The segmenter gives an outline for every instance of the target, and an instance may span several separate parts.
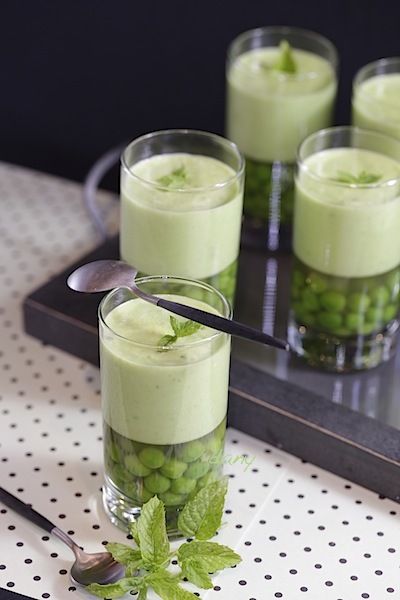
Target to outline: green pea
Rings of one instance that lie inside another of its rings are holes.
[[[182,506],[185,502],[185,495],[180,494],[176,494],[172,492],[169,491],[165,493],[160,495],[160,499],[164,504],[166,506]]]
[[[330,331],[333,331],[341,327],[342,323],[342,318],[340,314],[323,311],[317,315],[317,319],[319,326]]]
[[[185,471],[185,476],[191,479],[198,479],[202,477],[209,471],[210,467],[210,462],[197,461],[199,462],[194,462],[190,464],[186,472]]]
[[[171,484],[168,478],[165,477],[158,472],[153,472],[144,479],[144,484],[147,490],[153,494],[160,494],[166,492],[170,488]]]
[[[218,454],[221,450],[222,444],[222,440],[220,439],[216,436],[213,436],[205,442],[206,447],[208,456],[209,455]]]
[[[347,328],[354,332],[358,332],[358,330],[362,327],[364,320],[362,315],[355,313],[350,313],[346,315],[345,320],[345,324]]]
[[[115,462],[121,462],[123,456],[121,451],[118,445],[114,442],[108,442],[106,446],[106,454]]]
[[[160,469],[161,474],[170,479],[177,479],[183,475],[187,468],[187,464],[174,458],[169,458]]]
[[[365,335],[369,335],[376,329],[376,325],[374,323],[370,323],[366,322],[360,327],[359,332],[361,334]]]
[[[376,324],[381,322],[383,318],[383,308],[379,306],[373,306],[368,309],[366,313],[366,318],[368,322]]]
[[[114,465],[111,470],[111,478],[117,485],[121,485],[123,484],[131,481],[132,477],[124,468],[121,464],[114,464]]]
[[[312,313],[302,309],[298,311],[297,310],[296,316],[298,320],[300,323],[310,327],[314,326],[316,322],[316,318],[315,314]]]
[[[127,454],[124,459],[124,463],[127,470],[134,475],[140,477],[144,477],[150,474],[151,470],[140,462],[139,458],[134,454]]]
[[[320,294],[326,291],[328,286],[327,281],[319,275],[315,273],[311,273],[307,278],[307,283],[309,286],[312,292],[316,294]]]
[[[318,310],[319,306],[319,304],[317,296],[309,289],[305,289],[301,294],[302,306],[307,312],[314,312]]]
[[[170,491],[177,494],[190,494],[194,489],[196,485],[196,479],[190,479],[184,476],[176,480],[172,481]]]
[[[392,304],[389,304],[384,310],[383,319],[384,317],[384,322],[387,323],[395,318],[397,314],[398,310],[397,306]]]
[[[357,293],[357,292],[349,295],[347,304],[350,311],[354,312],[365,313],[369,307],[371,303],[369,296],[365,293]]]
[[[148,490],[143,486],[141,491],[139,495],[139,498],[143,504],[147,502],[152,498],[154,494]]]
[[[399,269],[396,269],[386,276],[385,280],[388,287],[392,292],[392,295],[396,295],[397,296],[400,289],[400,273]]]
[[[381,285],[373,289],[370,293],[370,298],[373,304],[380,307],[385,305],[389,301],[390,295],[389,291],[388,290],[385,286]]]
[[[147,447],[140,451],[139,456],[140,461],[147,467],[151,469],[155,469],[159,468],[164,464],[165,458],[164,453],[159,449],[152,447]]]
[[[348,329],[344,327],[341,327],[335,330],[335,335],[339,336],[340,337],[347,337],[351,335],[351,331]]]
[[[320,302],[322,307],[326,309],[327,311],[340,312],[345,308],[346,303],[346,299],[344,295],[336,291],[327,291],[322,293],[320,297]]]
[[[204,446],[199,440],[195,440],[182,445],[177,451],[177,456],[184,462],[192,462],[200,458],[204,451]]]
[[[300,288],[304,286],[305,282],[305,278],[303,274],[300,270],[295,269],[293,272],[292,278],[292,282],[296,287]]]
[[[200,488],[205,487],[211,483],[217,480],[218,476],[218,475],[215,471],[211,471],[197,481],[197,489],[202,489]]]

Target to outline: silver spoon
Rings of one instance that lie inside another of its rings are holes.
[[[11,493],[0,487],[0,501],[7,506],[15,511],[20,515],[43,529],[58,538],[72,550],[75,556],[75,561],[72,566],[70,571],[72,579],[77,583],[85,586],[91,583],[96,583],[105,584],[114,582],[124,576],[125,569],[123,565],[117,563],[109,552],[93,553],[86,553],[64,532],[30,506],[11,494]]]
[[[120,287],[128,287],[139,297],[146,301],[191,320],[225,333],[288,351],[290,350],[289,343],[233,320],[230,320],[214,314],[155,296],[144,292],[135,283],[137,270],[123,261],[113,260],[98,260],[86,264],[73,271],[67,280],[68,286],[75,291],[91,293],[108,291]]]

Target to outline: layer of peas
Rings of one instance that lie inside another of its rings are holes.
[[[220,476],[226,424],[225,419],[216,429],[202,438],[182,444],[172,445],[152,445],[136,442],[115,432],[108,424],[104,423],[104,454],[106,475],[119,490],[139,505],[146,502],[156,494],[164,503],[166,507],[180,507],[203,487],[207,485]]]
[[[244,214],[248,216],[266,223],[269,219],[271,207],[271,194],[278,194],[280,197],[280,212],[279,219],[281,224],[290,225],[292,221],[293,213],[294,181],[294,165],[282,163],[266,163],[255,161],[246,157],[246,170],[244,196]]]
[[[212,286],[221,292],[228,301],[232,304],[234,299],[236,284],[237,267],[238,261],[236,260],[220,272],[208,278],[202,279],[202,281]],[[206,302],[209,299],[208,292],[204,291],[199,288],[195,290],[191,287],[187,294],[191,297],[196,296],[197,300],[202,300]],[[185,296],[185,287],[183,284],[181,293]],[[174,293],[179,293],[178,287],[176,285]],[[138,277],[147,276],[143,273],[139,273]]]
[[[346,337],[356,335],[367,335],[383,330],[397,315],[399,311],[400,291],[400,269],[396,268],[384,274],[366,278],[343,278],[326,275],[312,270],[296,258],[292,275],[291,298],[291,306],[297,325],[333,334],[340,337]]]

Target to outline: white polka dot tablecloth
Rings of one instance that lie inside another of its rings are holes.
[[[77,184],[9,165],[0,165],[0,485],[27,502],[71,535],[89,551],[98,551],[106,541],[124,541],[126,536],[109,522],[101,506],[102,462],[101,417],[98,369],[60,351],[44,345],[23,333],[21,303],[28,293],[98,244],[98,240],[83,206],[81,187]],[[205,600],[321,600],[343,600],[400,598],[400,506],[241,433],[230,429],[225,450],[225,471],[231,477],[224,521],[217,540],[234,547],[242,555],[243,563],[214,577],[214,589],[199,593]],[[90,597],[85,591],[74,586],[68,576],[72,555],[69,549],[0,504],[0,588],[37,598],[68,599]],[[100,200],[115,226],[117,208],[111,194],[100,193]],[[245,456],[241,461],[233,462],[236,456]]]

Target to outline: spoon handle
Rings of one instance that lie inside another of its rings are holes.
[[[23,517],[50,533],[56,526],[46,518],[33,509],[30,505],[25,503],[18,498],[12,495],[11,493],[0,487],[0,501]]]
[[[198,309],[160,298],[157,301],[157,305],[169,311],[214,329],[239,337],[254,341],[288,351],[290,350],[289,345],[287,342],[264,333],[258,330],[235,321]]]

